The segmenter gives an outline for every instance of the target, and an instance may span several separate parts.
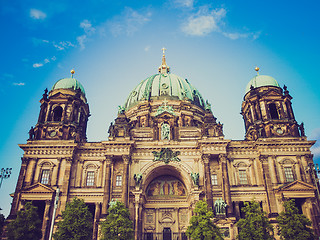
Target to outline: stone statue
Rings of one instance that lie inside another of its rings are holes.
[[[227,205],[224,200],[223,201],[221,197],[220,199],[217,199],[214,204],[215,212],[216,215],[225,215],[226,213],[226,209]]]
[[[112,200],[109,202],[109,208],[110,208],[114,207],[117,203],[117,199],[116,202],[114,199],[110,199]]]
[[[114,137],[114,126],[112,122],[111,122],[108,130],[109,136],[110,137]]]
[[[191,173],[191,178],[193,181],[194,185],[199,186],[199,173]]]
[[[165,140],[170,140],[170,125],[166,123],[163,123],[161,127],[161,138],[162,140],[167,139]]]
[[[301,136],[305,136],[305,134],[304,123],[302,122],[299,126],[299,128]]]
[[[206,110],[211,111],[211,105],[207,99],[206,102],[205,108]]]
[[[33,140],[35,136],[34,128],[31,126],[31,129],[29,131],[29,139],[27,140]]]
[[[123,114],[125,111],[125,107],[123,106],[118,106],[118,114]]]
[[[140,186],[142,179],[142,174],[140,173],[138,174],[134,174],[134,178],[136,185],[136,186]]]

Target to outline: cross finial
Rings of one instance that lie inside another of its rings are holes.
[[[163,102],[165,107],[167,107],[168,100],[167,102],[166,97]]]
[[[165,55],[165,51],[168,50],[163,47],[161,50],[163,51],[163,55]]]

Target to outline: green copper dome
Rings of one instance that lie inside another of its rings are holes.
[[[71,77],[72,78],[64,78],[58,81],[53,85],[52,90],[59,89],[70,89],[75,90],[80,89],[80,90],[85,97],[85,92],[84,88],[81,83],[77,80],[75,78]]]
[[[258,75],[254,77],[253,77],[247,85],[246,88],[245,94],[247,94],[250,90],[252,85],[255,88],[266,86],[269,86],[280,87],[278,83],[273,77],[265,75]]]
[[[190,100],[194,104],[204,109],[206,105],[202,98],[201,94],[189,83],[187,79],[182,78],[174,74],[168,73],[160,73],[151,76],[138,84],[133,90],[128,97],[124,107],[127,110],[136,104],[140,101],[149,100],[163,99],[182,100]]]

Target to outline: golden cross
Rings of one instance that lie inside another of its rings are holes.
[[[168,100],[167,102],[166,97],[163,102],[165,107],[167,107]]]
[[[165,55],[165,51],[168,50],[163,47],[161,50],[163,51],[163,55]]]

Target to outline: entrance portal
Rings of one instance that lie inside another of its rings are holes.
[[[163,231],[163,240],[172,240],[172,237],[171,228],[164,228]]]

